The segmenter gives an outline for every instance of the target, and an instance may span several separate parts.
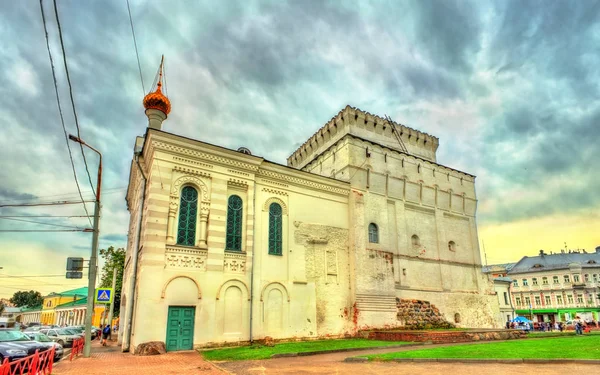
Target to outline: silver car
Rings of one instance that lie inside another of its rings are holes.
[[[30,331],[28,332],[24,332],[30,339],[38,342],[44,344],[48,345],[49,348],[54,346],[55,350],[54,361],[56,362],[60,360],[63,356],[64,352],[62,345],[57,342],[55,342],[48,337],[44,334],[40,332],[34,332]]]
[[[58,343],[64,347],[71,347],[74,340],[80,338],[80,336],[68,330],[58,328],[56,329],[42,329],[38,331],[46,335],[53,341]]]

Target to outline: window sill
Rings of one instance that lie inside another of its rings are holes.
[[[208,249],[208,246],[205,244],[201,244],[198,246],[194,246],[179,244],[174,243],[170,244],[166,244],[167,247],[176,248],[186,249],[199,250],[204,250]]]
[[[242,250],[235,250],[229,249],[225,249],[224,251],[225,253],[238,254],[246,254],[246,251]]]
[[[269,253],[267,254],[270,255],[282,257],[283,255],[284,254]]]

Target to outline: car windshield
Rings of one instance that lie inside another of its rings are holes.
[[[67,334],[75,335],[79,335],[79,332],[77,330],[69,328],[70,329],[64,329],[62,330],[69,333]]]
[[[39,333],[34,333],[36,334],[32,334],[28,335],[31,339],[40,342],[50,342],[52,341],[50,338],[43,334]]]
[[[71,335],[75,334],[71,331],[67,329],[61,329],[56,331],[59,333],[57,334],[62,335]]]
[[[22,333],[18,331],[0,331],[0,342],[24,341],[32,341],[29,337]]]

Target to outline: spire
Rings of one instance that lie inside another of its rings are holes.
[[[166,119],[171,109],[171,105],[169,100],[162,92],[163,76],[164,54],[161,59],[161,63],[159,69],[159,74],[158,81],[156,85],[156,90],[146,95],[143,100],[143,104],[146,110],[145,112],[149,120],[149,128],[161,129],[162,122]]]

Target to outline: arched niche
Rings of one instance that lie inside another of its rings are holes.
[[[263,288],[261,292],[260,299],[260,301],[264,301],[264,296],[266,291],[274,288],[280,289],[285,299],[289,302],[290,302],[290,296],[286,287],[282,283],[278,282],[273,282],[266,284]]]
[[[175,276],[168,280],[164,285],[162,289],[161,295],[161,299],[165,299],[167,292],[167,287],[174,282],[180,283],[178,279],[184,280],[188,280],[192,282],[195,286],[197,290],[192,293],[198,298],[195,299],[200,299],[202,298],[201,291],[200,287],[196,280],[188,276],[182,275],[178,275],[180,276]],[[187,283],[190,285],[192,284]]]
[[[250,301],[250,297],[249,290],[246,283],[238,279],[230,279],[219,286],[216,296],[216,300],[220,300],[222,296],[222,292],[226,290],[229,286],[236,286],[240,288],[248,301]]]

